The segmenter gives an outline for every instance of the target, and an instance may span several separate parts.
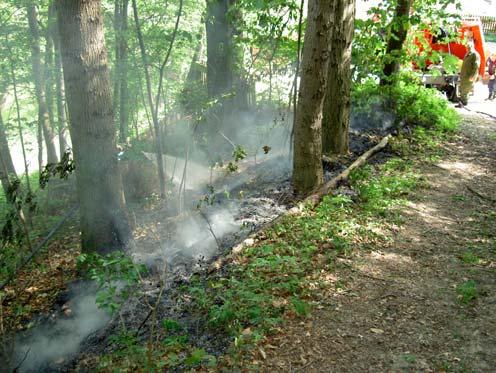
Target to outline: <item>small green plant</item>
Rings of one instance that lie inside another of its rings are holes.
[[[215,366],[217,361],[215,357],[211,355],[207,354],[207,352],[203,349],[196,349],[191,352],[191,353],[189,357],[184,360],[185,365],[191,367],[197,366],[201,364],[205,364],[207,366]]]
[[[457,286],[458,299],[459,299],[461,303],[465,304],[469,304],[476,300],[478,296],[478,291],[476,286],[476,282],[473,280],[469,280]]]
[[[93,280],[97,283],[98,287],[97,297],[96,301],[99,307],[106,310],[112,314],[118,311],[123,302],[127,299],[137,290],[139,282],[140,276],[146,272],[146,267],[135,265],[130,258],[120,251],[116,251],[107,255],[103,256],[96,253],[86,254],[81,254],[78,258],[78,268],[87,275],[89,279]]]
[[[465,252],[464,252],[461,257],[462,262],[469,264],[476,264],[480,262],[480,258],[471,251],[469,250]]]
[[[307,303],[295,297],[293,298],[292,298],[291,302],[296,313],[299,316],[305,317],[309,315],[310,311],[310,305]]]
[[[402,357],[407,363],[412,364],[416,363],[417,359],[415,355],[409,354],[404,354]]]
[[[461,195],[452,195],[451,198],[453,201],[457,201],[462,202],[466,201],[467,199],[465,196]]]

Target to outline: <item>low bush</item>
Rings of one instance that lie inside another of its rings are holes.
[[[384,121],[390,118],[395,126],[405,125],[410,127],[419,126],[444,132],[451,132],[457,129],[461,120],[456,110],[451,107],[449,101],[436,89],[428,88],[416,83],[414,78],[405,77],[393,85],[384,87],[371,80],[355,87],[353,93],[353,116],[355,120],[369,121],[368,127],[383,128]]]

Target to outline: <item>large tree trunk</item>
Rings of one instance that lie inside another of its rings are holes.
[[[304,42],[304,49],[301,67],[301,80],[294,133],[293,181],[296,193],[305,194],[318,188],[323,182],[322,153],[322,112],[327,82],[330,50],[329,50],[332,22],[333,7],[328,1],[320,0],[310,0],[308,6],[308,12],[307,27]]]
[[[207,0],[206,32],[207,40],[207,85],[208,95],[210,99],[218,98],[226,94],[230,93],[233,87],[233,66],[232,62],[233,56],[233,45],[231,32],[229,24],[228,15],[230,0]]]
[[[110,77],[108,67],[108,60],[104,36],[103,19],[99,0],[58,0],[58,21],[68,107],[70,116],[70,128],[74,151],[82,234],[82,248],[84,252],[96,251],[100,253],[107,253],[117,249],[122,249],[132,242],[130,227],[126,216],[122,182],[118,167]]]
[[[46,101],[45,84],[45,77],[41,60],[40,39],[40,35],[37,17],[37,10],[34,2],[30,1],[27,7],[27,11],[30,34],[31,51],[33,75],[35,85],[36,95],[38,103],[38,121],[39,125],[42,129],[47,151],[47,163],[57,163],[58,161],[55,144],[55,135],[50,120]]]
[[[328,84],[326,98],[324,102],[324,110],[322,127],[323,133],[323,153],[346,154],[349,150],[350,95],[351,85],[351,55],[352,49],[351,45],[354,31],[355,5],[355,0],[336,0],[334,4],[335,8],[334,15],[335,20],[333,26],[330,48],[331,52],[330,58],[328,78]]]
[[[386,50],[386,61],[383,70],[383,77],[380,83],[381,85],[385,85],[391,83],[391,78],[393,74],[399,71],[400,64],[399,60],[405,39],[406,39],[410,24],[409,21],[409,12],[413,2],[413,0],[397,0],[397,4],[394,16],[392,22],[392,26]]]

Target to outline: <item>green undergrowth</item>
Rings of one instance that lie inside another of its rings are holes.
[[[349,257],[357,250],[366,250],[370,247],[387,243],[389,239],[387,226],[392,223],[398,224],[399,209],[414,190],[423,186],[423,180],[416,167],[418,160],[428,161],[430,156],[437,148],[444,135],[439,130],[415,131],[413,135],[395,139],[392,144],[393,150],[400,155],[380,164],[365,166],[353,172],[350,178],[350,187],[356,192],[350,197],[343,195],[326,196],[314,210],[308,209],[296,216],[286,216],[275,226],[259,234],[257,243],[234,256],[234,260],[222,272],[209,276],[196,276],[181,290],[191,302],[188,311],[203,321],[208,329],[220,335],[228,335],[232,341],[229,351],[221,357],[213,356],[215,351],[206,352],[205,346],[198,346],[186,331],[186,327],[174,321],[167,321],[175,326],[168,337],[153,345],[143,345],[135,339],[124,338],[118,351],[103,358],[100,368],[104,371],[132,371],[146,367],[145,371],[159,371],[165,368],[186,370],[198,367],[232,370],[240,367],[257,369],[257,361],[252,361],[251,352],[257,344],[281,329],[288,320],[303,319],[310,314],[324,294],[339,290],[343,285],[330,279],[334,270],[343,264],[341,259]],[[417,156],[415,161],[405,157],[401,144],[404,140],[409,142],[409,150],[416,149]]]
[[[353,95],[354,117],[367,122],[369,126],[381,128],[386,117],[392,119],[395,126],[399,127],[403,126],[412,127],[426,131],[433,130],[439,133],[454,132],[458,129],[461,119],[457,112],[451,106],[442,93],[433,88],[426,88],[416,82],[415,77],[409,75],[400,77],[392,86],[379,86],[372,80],[354,88]]]

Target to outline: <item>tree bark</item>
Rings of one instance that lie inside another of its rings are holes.
[[[29,194],[33,193],[32,192],[29,176],[29,171],[24,138],[22,127],[22,123],[20,109],[19,99],[17,91],[17,81],[15,71],[14,63],[11,57],[9,57],[10,72],[11,74],[13,91],[14,95],[14,99],[16,110],[17,127],[21,146],[23,156],[25,176],[26,178],[26,184]],[[41,128],[38,126],[38,130]]]
[[[390,84],[393,74],[399,71],[400,63],[399,59],[409,28],[409,12],[413,2],[413,0],[398,0],[394,16],[392,22],[392,26],[386,50],[386,61],[383,70],[383,77],[380,83],[382,85]]]
[[[112,73],[113,81],[113,107],[114,113],[118,114],[119,113],[120,82],[119,76],[120,72],[120,58],[121,18],[121,4],[120,0],[114,0],[114,32],[115,38],[114,45],[115,57],[113,75]],[[116,126],[118,126],[118,118],[113,118],[117,120]],[[121,140],[121,136],[119,133],[119,141]]]
[[[5,127],[1,113],[2,106],[2,102],[3,98],[0,96],[0,179],[5,195],[10,185],[9,176],[13,175],[13,176],[17,177],[16,173],[12,159],[8,142]]]
[[[49,116],[46,99],[45,84],[45,77],[41,60],[40,40],[40,36],[36,6],[34,2],[30,1],[27,7],[27,11],[30,35],[32,66],[36,95],[38,103],[38,121],[39,125],[42,129],[46,147],[48,163],[57,163],[58,161],[55,144],[55,136]]]
[[[350,109],[351,73],[351,62],[352,42],[354,30],[355,6],[355,0],[336,0],[334,4],[335,8],[334,13],[334,20],[330,48],[331,52],[329,65],[328,82],[326,98],[324,102],[324,110],[322,127],[323,133],[323,153],[346,154],[349,150],[349,131]]]
[[[63,77],[62,65],[60,47],[60,42],[57,34],[57,38],[55,40],[55,72],[56,94],[57,113],[58,129],[59,149],[61,157],[69,147],[66,137],[67,125],[66,111],[65,96],[65,89]]]
[[[308,12],[307,27],[304,40],[304,49],[301,67],[301,79],[294,134],[293,184],[296,192],[300,194],[306,194],[318,188],[323,182],[322,153],[322,112],[327,82],[330,50],[329,50],[332,22],[333,7],[328,1],[320,0],[310,0],[308,6]]]
[[[53,2],[49,4],[47,29],[45,35],[45,39],[46,43],[45,48],[45,63],[44,67],[46,100],[47,109],[50,123],[53,128],[55,127],[54,96],[55,96],[53,70],[54,72],[54,44],[55,42],[53,38],[56,19],[55,8]],[[54,137],[55,136],[55,129],[54,132]]]
[[[147,56],[143,37],[140,24],[136,0],[132,0],[132,4],[135,23],[137,36],[140,48],[143,66],[145,74],[148,104],[151,112],[155,136],[156,149],[158,173],[159,179],[160,195],[163,199],[166,194],[165,176],[164,165],[162,154],[162,142],[160,134],[160,128],[156,110],[154,108],[152,89]]]
[[[100,0],[57,0],[58,21],[68,107],[70,116],[70,128],[76,166],[76,172],[82,236],[82,248],[85,253],[95,251],[103,254],[126,247],[133,242],[125,210],[125,203],[121,178],[118,166],[111,87]]]
[[[233,66],[232,62],[233,56],[231,31],[229,25],[228,15],[230,0],[207,0],[206,32],[207,40],[207,85],[208,97],[211,99],[219,98],[223,95],[230,93],[233,87]]]
[[[129,129],[129,97],[127,77],[128,69],[128,45],[127,41],[128,27],[128,0],[122,0],[121,17],[121,22],[120,52],[120,66],[119,70],[120,90],[119,116],[120,142],[123,143],[127,141]]]

